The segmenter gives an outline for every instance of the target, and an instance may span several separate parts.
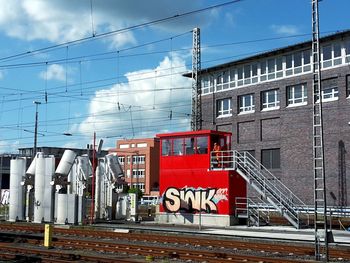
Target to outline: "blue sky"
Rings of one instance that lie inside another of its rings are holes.
[[[39,101],[38,146],[48,146],[85,148],[87,143],[91,143],[94,132],[105,141],[104,148],[114,147],[117,138],[142,138],[169,131],[188,130],[190,126],[191,100],[191,81],[181,75],[191,69],[192,28],[197,27],[201,28],[202,69],[257,53],[311,39],[311,0],[250,0],[234,1],[221,7],[145,26],[98,38],[102,34],[189,12],[230,1],[190,1],[150,0],[146,1],[86,0],[0,0],[0,96],[0,153],[9,152],[15,153],[19,147],[33,147],[35,111],[34,101]],[[323,35],[350,28],[349,10],[350,0],[322,0],[320,4],[320,30]],[[47,49],[56,45],[82,39],[90,39]]]

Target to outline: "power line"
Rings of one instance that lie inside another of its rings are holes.
[[[92,35],[92,36],[74,40],[42,48],[34,50],[24,52],[9,56],[1,58],[0,57],[0,61],[6,61],[10,59],[15,59],[30,55],[34,55],[46,51],[56,50],[55,49],[71,45],[75,45],[81,43],[91,40],[102,38],[116,34],[124,33],[133,30],[153,25],[162,23],[171,20],[178,19],[182,17],[191,15],[207,11],[239,2],[244,0],[234,0],[231,1],[203,8],[175,15],[169,17],[158,19],[148,22],[143,23],[136,25],[99,34]]]

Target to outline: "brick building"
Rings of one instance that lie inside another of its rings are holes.
[[[129,186],[141,189],[144,195],[157,196],[159,195],[159,142],[157,139],[152,138],[150,139],[139,139],[121,140],[117,141],[117,149],[112,149],[108,152],[116,152],[125,174],[125,179]]]
[[[203,129],[211,129],[223,131],[229,131],[233,133],[232,144],[233,149],[249,151],[266,167],[307,204],[313,204],[314,193],[313,156],[313,119],[311,41],[286,47],[205,69],[201,70],[202,110]],[[350,178],[350,69],[350,30],[338,33],[321,38],[322,91],[325,151],[325,168],[328,205],[348,206],[350,201],[350,191],[346,191]]]

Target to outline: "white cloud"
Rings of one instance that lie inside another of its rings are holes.
[[[0,154],[7,153],[17,153],[18,151],[19,145],[19,141],[1,141],[0,139]]]
[[[181,75],[186,71],[185,62],[179,55],[174,54],[172,61],[169,57],[165,57],[156,68],[130,72],[125,75],[129,82],[112,86],[111,88],[97,91],[90,102],[88,113],[90,117],[86,118],[83,122],[72,127],[72,133],[80,133],[90,136],[93,131],[97,131],[98,137],[112,136],[129,137],[153,137],[156,133],[165,132],[172,130],[187,130],[189,127],[189,115],[191,112],[191,80]],[[172,110],[172,120],[169,119]],[[115,142],[115,137],[111,140]]]
[[[299,34],[299,30],[296,26],[292,25],[271,25],[271,30],[278,34],[287,35],[292,35]]]
[[[0,79],[3,79],[5,74],[4,75],[4,71],[2,70],[0,70]]]
[[[200,7],[200,3],[191,1],[180,0],[176,1],[166,0],[151,0],[145,1],[131,0],[127,1],[99,0],[92,1],[93,5],[93,20],[91,16],[90,1],[76,0],[52,0],[48,1],[42,0],[0,0],[0,30],[4,31],[7,35],[15,38],[32,41],[33,40],[48,40],[55,43],[60,43],[81,38],[92,35],[92,20],[94,25],[94,30],[97,34],[105,32],[112,28],[117,29],[121,29],[126,27],[183,13]],[[160,23],[155,26],[170,31],[187,29],[191,29],[200,22],[205,23],[208,18],[204,19],[202,15],[195,15],[172,20],[167,23]],[[113,46],[120,46],[127,43],[134,43],[135,39],[132,32],[127,32],[113,37]]]
[[[66,69],[61,65],[55,64],[53,64],[47,67],[47,71],[43,71],[39,73],[39,77],[42,79],[52,80],[65,81],[66,79]]]

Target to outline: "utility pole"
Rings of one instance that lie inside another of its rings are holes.
[[[37,150],[37,141],[38,125],[38,105],[42,104],[40,103],[42,102],[34,101],[32,102],[34,103],[36,107],[35,119],[35,123],[34,140],[34,145],[32,157],[34,158],[36,154]]]
[[[321,76],[320,46],[319,39],[319,19],[318,4],[319,0],[312,0],[312,52],[313,74],[313,158],[314,180],[314,223],[315,245],[315,259],[318,261],[322,260],[328,262],[329,258],[328,251],[328,238],[330,238],[332,233],[327,230],[327,213],[326,190],[325,174],[324,145],[322,109],[322,99]],[[324,236],[323,243],[321,239],[322,234]]]
[[[200,35],[200,28],[193,28],[193,44],[192,67],[192,103],[191,126],[191,130],[195,131],[202,129],[202,122],[201,101],[201,83],[200,78],[201,62],[201,58]]]
[[[95,201],[94,203],[95,195],[95,180],[96,162],[96,132],[94,132],[93,139],[93,143],[92,162],[92,183],[91,188],[92,186],[91,195],[91,200],[90,217],[90,224],[93,224],[95,215]]]

